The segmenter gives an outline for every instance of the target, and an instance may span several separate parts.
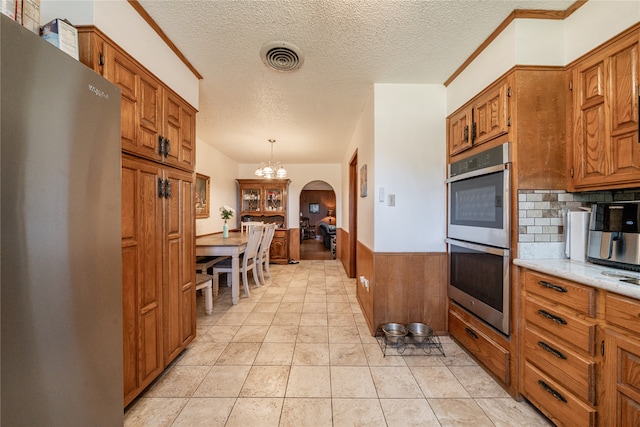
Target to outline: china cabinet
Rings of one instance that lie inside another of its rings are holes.
[[[290,258],[290,231],[287,226],[287,195],[290,179],[238,179],[238,192],[240,211],[239,217],[241,221],[258,221],[277,224],[270,250],[270,263],[286,264]]]

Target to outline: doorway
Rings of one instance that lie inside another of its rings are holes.
[[[311,181],[304,186],[300,194],[300,260],[328,260],[334,258],[336,234],[336,197],[335,192],[329,184],[323,181]]]

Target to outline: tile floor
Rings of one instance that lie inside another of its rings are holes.
[[[385,358],[376,339],[371,337],[355,296],[356,280],[347,278],[339,261],[302,261],[296,265],[271,265],[272,278],[261,288],[251,287],[251,298],[241,297],[236,307],[230,304],[230,290],[223,286],[214,302],[214,314],[209,316],[204,315],[202,296],[198,295],[197,338],[161,376],[125,411],[125,426],[240,426],[244,427],[291,426],[301,427],[322,426],[548,426],[552,425],[527,403],[515,401],[448,337],[440,337],[446,357],[437,354],[416,356],[394,355],[392,349]]]

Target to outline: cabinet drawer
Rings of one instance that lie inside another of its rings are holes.
[[[618,295],[607,293],[605,299],[605,320],[609,323],[622,327],[637,333],[640,333],[640,301]]]
[[[590,316],[595,316],[595,289],[590,287],[581,285],[573,282],[554,277],[527,271],[525,275],[525,288],[528,293],[538,295],[550,300],[566,306]]]
[[[595,323],[586,321],[579,318],[566,312],[562,312],[547,305],[543,305],[537,301],[527,296],[525,304],[525,318],[528,323],[534,324],[573,345],[595,356],[595,341],[596,327]]]
[[[569,349],[558,340],[543,335],[526,326],[524,340],[524,355],[527,360],[563,385],[573,393],[585,401],[595,404],[595,363]]]
[[[509,385],[509,359],[510,355],[508,351],[500,346],[495,342],[461,318],[457,313],[450,311],[449,322],[449,327],[450,335],[456,339],[488,369],[507,386]]]
[[[530,363],[525,362],[524,373],[524,395],[556,424],[562,426],[573,426],[580,427],[596,425],[596,410],[588,405],[582,402],[563,387],[540,371]]]

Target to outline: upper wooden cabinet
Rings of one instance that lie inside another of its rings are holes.
[[[508,132],[509,97],[510,93],[509,84],[504,80],[495,85],[493,85],[476,97],[468,104],[449,117],[447,121],[449,132],[449,155],[453,156],[473,147],[491,140]]]
[[[193,171],[195,167],[195,110],[142,66],[97,30],[91,27],[79,27],[80,60],[120,87],[122,91],[121,111],[122,131],[122,147],[123,151],[186,170]]]
[[[588,190],[635,187],[640,183],[640,157],[638,112],[638,86],[640,82],[640,30],[636,28],[633,32],[624,34],[591,53],[573,66],[569,72],[572,83],[573,105],[572,142],[569,146],[570,172],[570,189],[583,191]]]

